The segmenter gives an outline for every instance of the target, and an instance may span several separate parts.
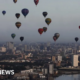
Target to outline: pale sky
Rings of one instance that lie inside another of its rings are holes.
[[[56,42],[75,42],[74,38],[77,37],[79,37],[80,39],[80,29],[78,27],[80,24],[80,0],[39,0],[39,2],[37,6],[34,4],[34,0],[18,0],[16,4],[12,1],[14,0],[0,0],[0,41],[18,41],[20,42],[19,38],[20,36],[24,36],[24,41],[37,42],[47,42],[49,41],[54,42],[53,37],[56,32],[61,34],[60,35],[60,36]],[[52,20],[51,24],[49,26],[45,23],[45,19],[42,14],[42,12],[43,12],[46,11],[48,12],[48,14],[46,18],[51,18]],[[25,19],[24,17],[21,12],[21,11],[23,8],[27,8],[29,10],[29,14],[28,14]],[[48,29],[46,33],[43,33],[41,36],[38,32],[38,29],[43,27],[47,27]],[[15,23],[18,21],[22,23],[22,24],[20,28],[19,29],[19,30],[16,28]],[[19,19],[18,20],[15,16],[15,13],[20,13],[21,15]],[[16,34],[16,36],[14,40],[11,38],[11,34],[14,33]],[[2,11],[5,10],[6,10],[6,14],[7,15],[3,16]]]

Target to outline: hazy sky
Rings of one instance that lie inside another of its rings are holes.
[[[60,37],[59,38],[56,42],[75,42],[74,39],[75,37],[79,37],[80,39],[80,31],[78,27],[80,24],[80,0],[39,0],[39,2],[37,6],[37,8],[35,4],[34,5],[34,0],[18,0],[18,2],[16,4],[12,1],[14,0],[0,0],[0,41],[18,41],[20,42],[19,38],[20,36],[24,36],[24,41],[39,42],[45,41],[43,42],[49,41],[54,42],[53,39],[53,37],[56,32],[60,33]],[[42,14],[42,12],[43,12],[46,11],[48,12],[48,14],[46,18],[51,18],[52,20],[51,24],[49,26],[45,23],[45,19]],[[46,33],[44,33],[40,36],[39,32],[38,34],[38,29],[43,27],[47,27],[48,29]],[[21,12],[21,11],[24,7],[25,8],[29,9],[29,13],[26,17],[25,19]],[[19,21],[23,24],[22,25],[19,29],[19,30],[16,28],[15,23],[18,21]],[[15,13],[20,13],[21,15],[19,19],[18,19],[15,17]],[[11,34],[14,33],[16,34],[16,36],[14,40],[11,38]],[[6,14],[4,17],[2,14],[2,10],[6,10]]]

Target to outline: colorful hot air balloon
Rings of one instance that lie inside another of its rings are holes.
[[[53,36],[53,40],[56,41],[57,40],[55,36]]]
[[[20,13],[16,13],[15,15],[17,19],[20,17]]]
[[[2,14],[5,15],[6,13],[5,9],[3,12],[2,10]]]
[[[11,37],[14,39],[16,35],[14,33],[10,35],[12,36]]]
[[[47,24],[48,26],[51,22],[51,19],[50,18],[46,18],[45,21]]]
[[[21,11],[25,18],[28,14],[29,12],[29,10],[25,8],[24,8],[25,9],[21,9],[23,10]]]
[[[46,12],[44,12],[42,13],[44,17],[46,17],[48,13]]]
[[[20,22],[16,22],[15,24],[18,29],[20,28],[21,24]]]
[[[24,39],[23,35],[22,37],[21,35],[20,40],[23,41]]]
[[[75,38],[76,43],[79,39],[78,37],[75,37]]]
[[[41,35],[43,33],[43,29],[41,28],[39,28],[38,31],[40,34]]]
[[[16,1],[18,0],[13,0],[14,3],[18,2]]]
[[[39,0],[34,0],[35,5],[37,5],[39,2]]]
[[[47,31],[47,27],[43,27],[43,31],[46,32]]]
[[[55,33],[54,35],[56,38],[57,40],[59,38],[60,34],[59,33]]]
[[[79,28],[80,30],[80,25]]]

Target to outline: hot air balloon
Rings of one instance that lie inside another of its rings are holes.
[[[18,0],[13,0],[14,3],[18,2],[16,1]]]
[[[80,30],[80,25],[79,28]]]
[[[16,35],[14,33],[10,35],[12,36],[11,37],[14,39]]]
[[[50,18],[46,18],[45,21],[47,24],[48,26],[51,22],[51,19]]]
[[[28,14],[29,12],[29,10],[25,8],[24,8],[25,9],[21,9],[23,10],[21,11],[25,18]]]
[[[15,15],[17,19],[20,17],[20,13],[16,13]]]
[[[2,11],[2,14],[5,15],[6,13],[6,11]]]
[[[47,31],[47,27],[43,27],[43,31],[46,32]]]
[[[54,37],[53,35],[53,40],[56,41],[57,40],[55,35]]]
[[[20,22],[16,22],[15,24],[18,29],[20,28],[21,24]]]
[[[43,28],[39,28],[38,31],[40,34],[40,36],[43,32]]]
[[[75,38],[76,43],[79,39],[78,37],[75,37]]]
[[[60,34],[59,33],[55,33],[54,35],[56,38],[57,40],[59,38]]]
[[[34,0],[35,5],[37,5],[39,2],[39,0]]]
[[[46,17],[48,13],[46,12],[44,12],[42,13],[44,17]]]
[[[24,39],[23,35],[21,38],[20,36],[20,40],[23,41]]]

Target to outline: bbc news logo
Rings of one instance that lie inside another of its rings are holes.
[[[0,75],[14,75],[14,70],[0,70]]]

